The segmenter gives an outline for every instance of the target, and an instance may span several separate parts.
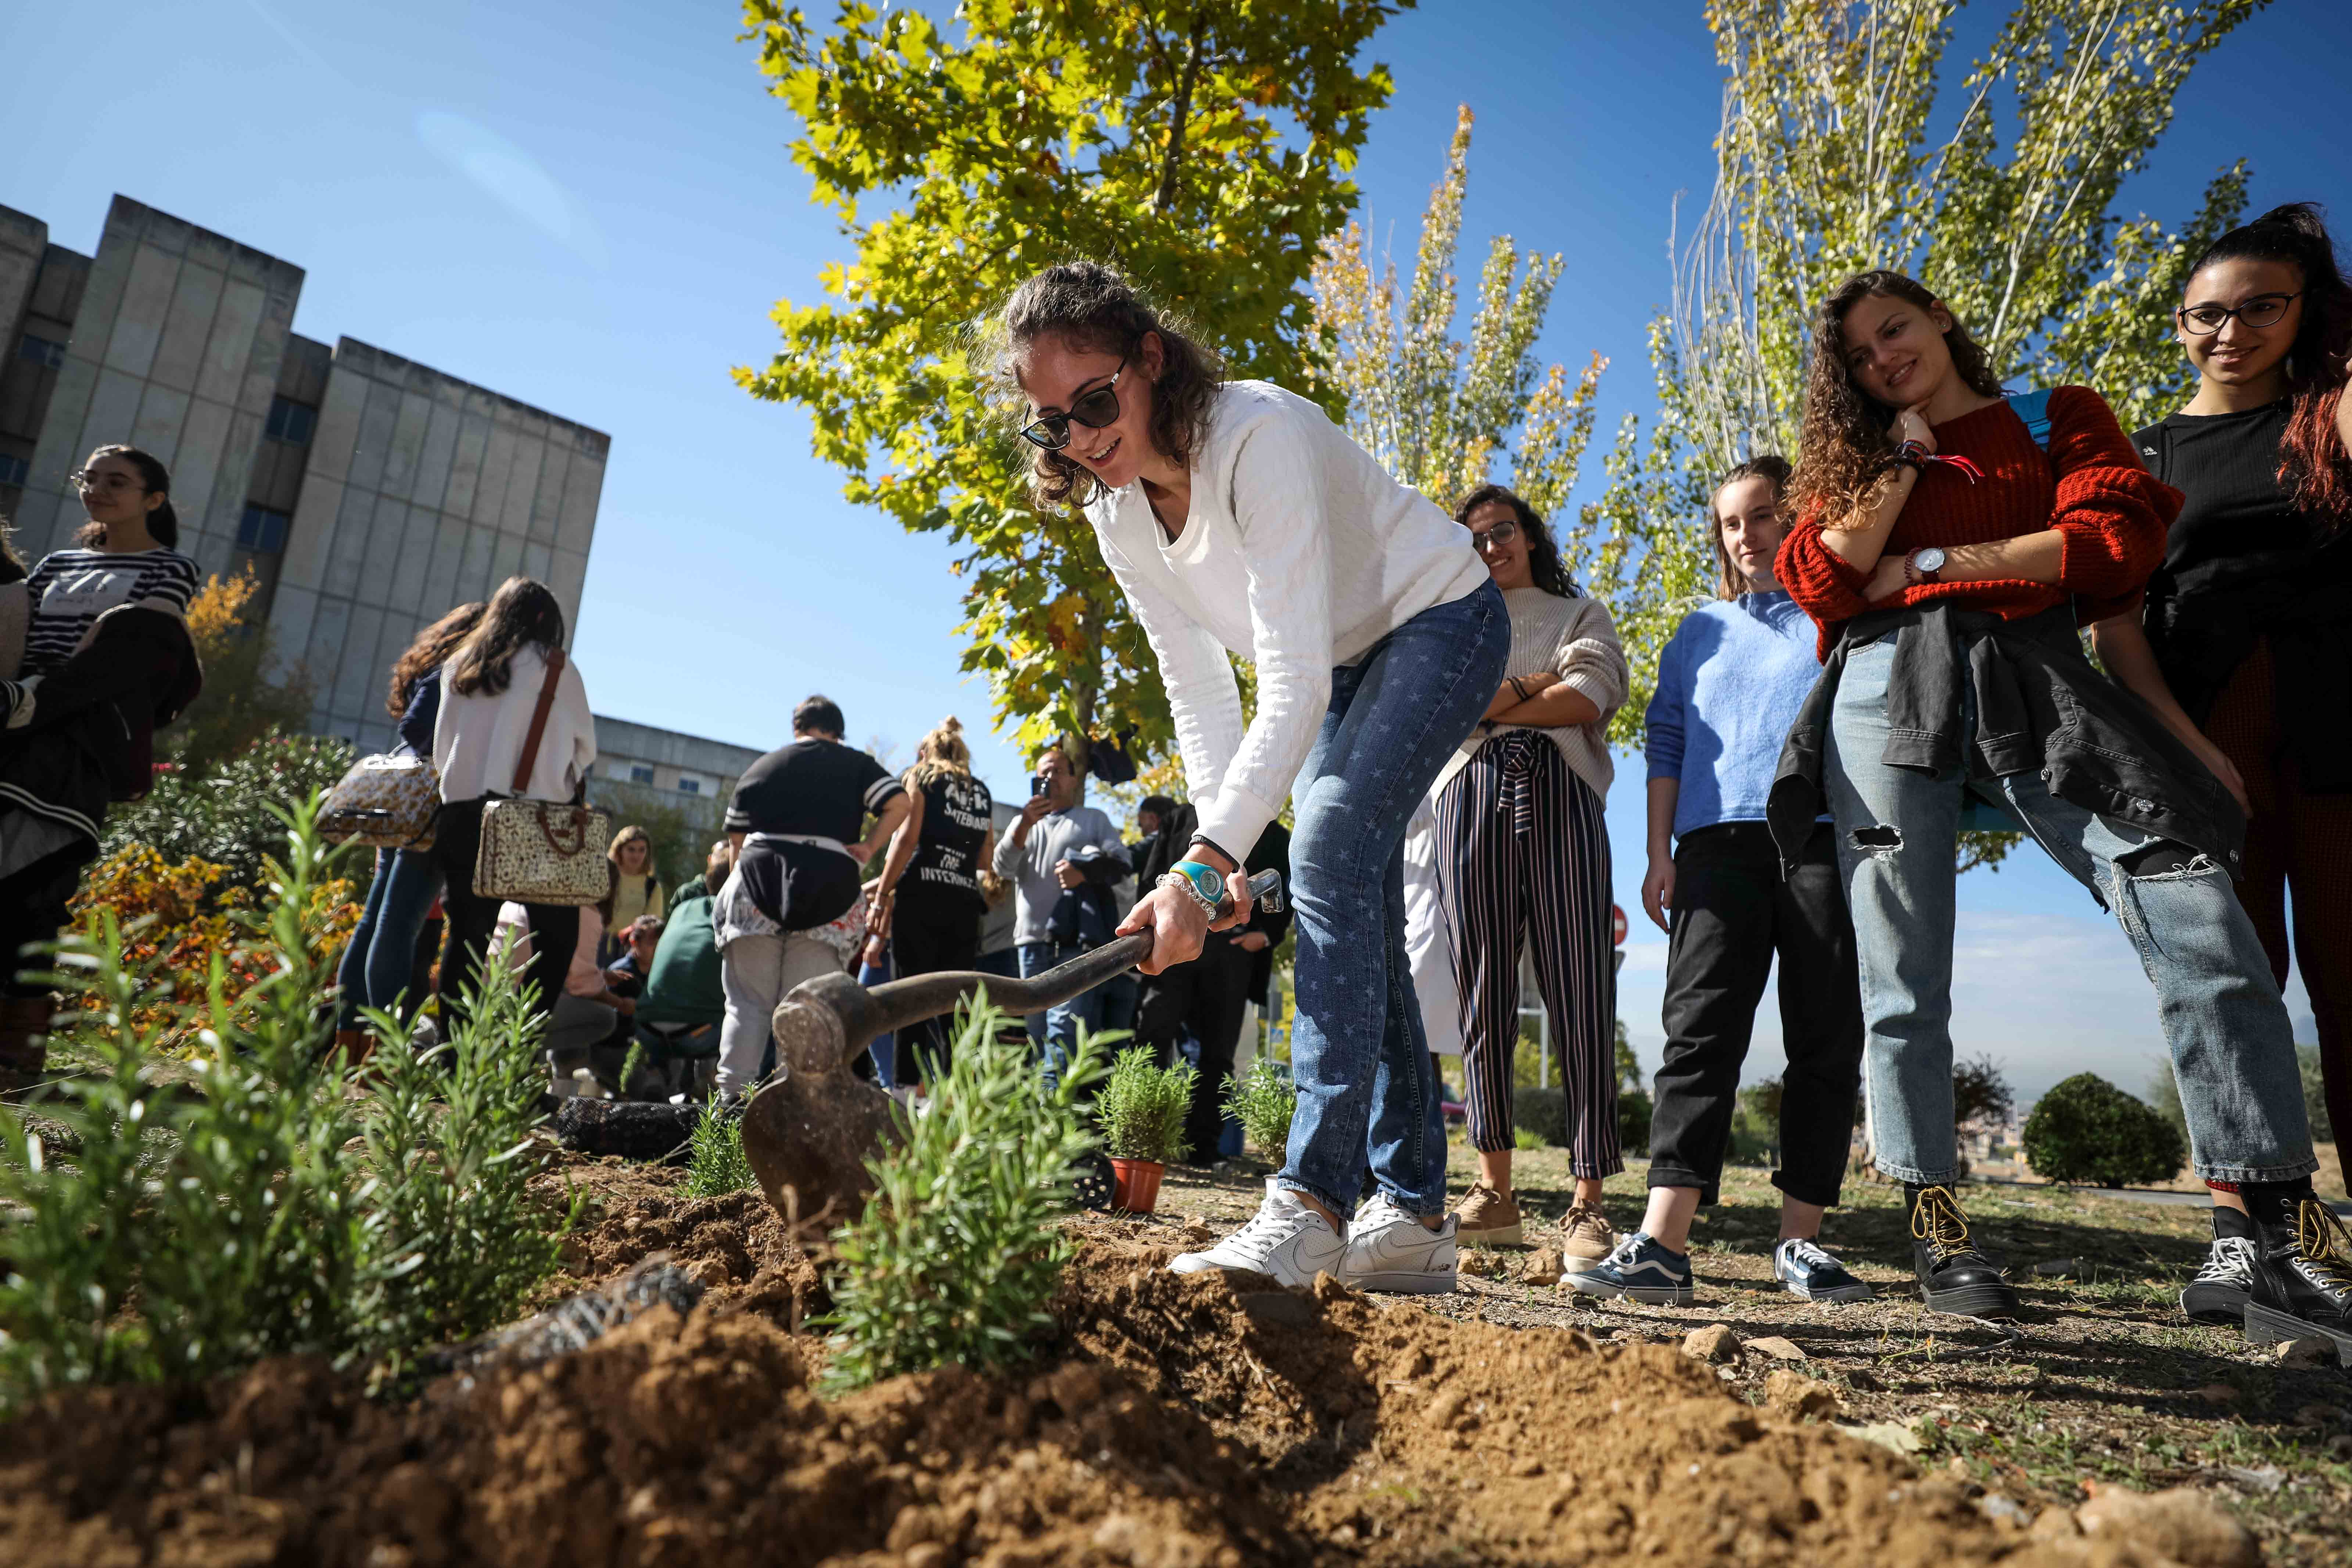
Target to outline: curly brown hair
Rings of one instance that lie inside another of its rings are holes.
[[[392,668],[385,710],[396,720],[404,716],[417,684],[438,670],[479,622],[487,605],[480,601],[457,606],[421,631]]]
[[[1948,308],[1927,288],[1902,273],[1876,268],[1853,277],[1821,301],[1811,323],[1808,375],[1795,479],[1796,510],[1800,517],[1830,524],[1869,508],[1888,475],[1886,460],[1896,447],[1889,433],[1899,409],[1871,397],[1855,384],[1842,331],[1847,312],[1864,299],[1874,295],[1902,300],[1927,310]],[[1970,389],[1984,396],[2001,396],[2002,387],[1984,352],[1954,315],[1943,334],[1956,371]]]
[[[1222,358],[1171,311],[1154,305],[1116,268],[1097,261],[1077,261],[1050,267],[1019,284],[983,330],[979,360],[989,367],[993,402],[1015,432],[1032,418],[1018,375],[1026,347],[1041,337],[1057,333],[1078,347],[1132,359],[1148,334],[1157,334],[1162,347],[1162,367],[1153,382],[1150,439],[1160,453],[1177,464],[1189,464],[1205,436],[1213,395],[1224,374]],[[1039,508],[1084,508],[1102,489],[1091,472],[1063,453],[1030,447],[1029,490]]]
[[[1528,539],[1532,584],[1557,597],[1581,597],[1580,591],[1566,570],[1559,548],[1546,520],[1515,491],[1501,484],[1486,483],[1472,490],[1459,501],[1454,512],[1455,521],[1467,527],[1471,514],[1481,506],[1496,502],[1510,507]]]

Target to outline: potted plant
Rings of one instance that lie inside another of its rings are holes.
[[[1256,1057],[1245,1073],[1229,1080],[1223,1108],[1242,1125],[1246,1140],[1260,1154],[1278,1163],[1286,1158],[1289,1131],[1298,1096],[1295,1086],[1284,1069],[1266,1056]]]
[[[1197,1069],[1187,1063],[1161,1068],[1150,1047],[1135,1047],[1120,1052],[1097,1101],[1097,1111],[1116,1181],[1113,1208],[1136,1213],[1153,1213],[1166,1163],[1189,1152],[1182,1132],[1197,1078]]]

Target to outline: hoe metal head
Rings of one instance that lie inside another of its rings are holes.
[[[1082,994],[1147,959],[1152,938],[1148,931],[1119,939],[1028,980],[945,971],[865,988],[840,973],[800,984],[779,1005],[772,1020],[778,1070],[746,1106],[742,1129],[745,1152],[767,1199],[790,1223],[830,1226],[850,1217],[873,1186],[866,1161],[898,1140],[894,1104],[886,1090],[854,1075],[850,1064],[876,1037],[945,1014],[985,986],[992,1002],[1014,1016],[1039,1012]],[[1266,870],[1251,879],[1251,893],[1263,907],[1278,910],[1282,895],[1277,874]]]

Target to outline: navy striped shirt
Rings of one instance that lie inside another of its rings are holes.
[[[122,605],[160,598],[184,613],[198,584],[198,569],[191,557],[162,546],[149,551],[120,553],[78,548],[56,551],[42,558],[27,584],[32,613],[22,674],[28,677],[50,672],[71,657],[99,615]]]

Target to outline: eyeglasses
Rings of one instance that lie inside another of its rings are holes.
[[[1066,447],[1070,439],[1069,426],[1074,422],[1089,429],[1100,429],[1118,421],[1121,409],[1116,388],[1128,362],[1124,359],[1107,383],[1077,397],[1067,412],[1044,416],[1021,430],[1020,436],[1044,450],[1057,451]]]
[[[68,476],[68,483],[83,491],[104,489],[118,490],[128,489],[144,490],[131,476],[121,472],[102,473],[89,469],[79,469]]]
[[[1472,532],[1471,539],[1475,549],[1483,553],[1490,549],[1507,546],[1517,537],[1520,526],[1515,521],[1506,521],[1497,523],[1486,531]]]
[[[2196,335],[2213,335],[2233,316],[2252,329],[2268,328],[2282,319],[2291,302],[2301,297],[2301,289],[2294,293],[2259,295],[2249,299],[2234,309],[2209,304],[2177,309],[2175,314],[2183,330]]]

